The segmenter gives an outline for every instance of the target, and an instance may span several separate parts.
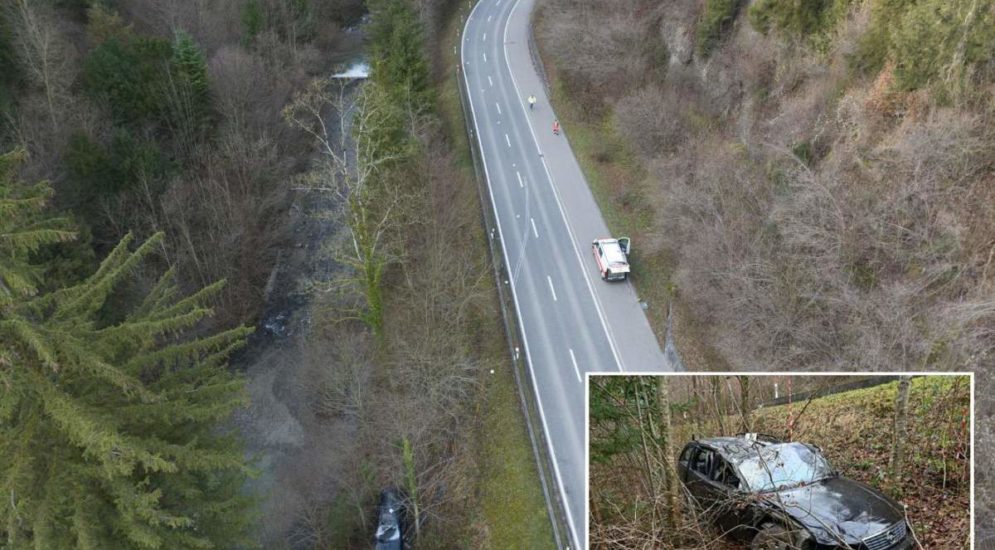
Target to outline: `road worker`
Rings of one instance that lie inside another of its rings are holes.
[[[553,128],[553,134],[555,135],[559,135],[560,133],[560,126],[558,120],[554,120],[552,130]]]
[[[537,100],[535,96],[534,95],[530,95],[527,99],[530,109],[531,110],[533,110]]]

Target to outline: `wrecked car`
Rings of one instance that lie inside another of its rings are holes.
[[[913,548],[913,539],[903,506],[873,487],[841,476],[833,469],[817,447],[797,442],[783,442],[754,434],[741,434],[734,437],[718,437],[696,440],[687,444],[679,456],[678,471],[687,499],[705,519],[715,524],[723,533],[749,544],[752,549],[786,550],[791,549],[819,550],[840,549],[867,550],[902,550]]]
[[[399,491],[393,488],[387,488],[381,492],[378,508],[378,520],[374,538],[376,550],[402,550],[406,548],[404,536],[404,513],[403,500]]]

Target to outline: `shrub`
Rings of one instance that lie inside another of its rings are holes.
[[[896,65],[895,74],[895,85],[897,89],[905,91],[921,88],[941,79],[950,81],[956,79],[968,66],[990,62],[995,48],[995,16],[990,8],[976,7],[971,18],[971,7],[969,0],[920,0],[904,13],[892,36],[891,51]]]
[[[90,95],[104,101],[119,123],[137,123],[161,120],[166,113],[168,67],[173,51],[170,43],[161,39],[147,38],[125,39],[113,37],[108,39],[93,50],[84,62],[83,75],[84,90]]]
[[[156,146],[141,142],[125,131],[120,131],[115,134],[107,148],[94,141],[84,134],[78,133],[71,138],[67,149],[66,158],[70,176],[74,182],[78,201],[84,204],[101,197],[110,196],[133,189],[140,181],[153,182],[161,181],[168,168],[168,164]]]
[[[262,9],[258,0],[247,0],[242,9],[241,19],[243,30],[243,40],[247,43],[251,43],[263,29],[265,21]]]
[[[6,105],[10,103],[14,91],[22,76],[20,67],[15,53],[9,26],[2,12],[0,12],[0,111],[4,110]]]
[[[824,42],[823,37],[835,28],[837,22],[844,17],[853,0],[758,0],[749,9],[748,17],[752,26],[761,33],[768,34],[774,29],[785,36],[796,38],[804,38],[814,43]]]
[[[697,52],[704,57],[708,57],[717,45],[723,35],[735,19],[740,5],[740,0],[706,0],[704,11],[697,25]]]

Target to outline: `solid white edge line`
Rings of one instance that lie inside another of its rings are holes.
[[[536,225],[534,221],[534,218],[530,218],[531,225],[533,230],[534,235],[537,240],[539,236],[537,230]]]
[[[547,279],[551,292],[554,301],[558,301],[554,286],[550,276],[548,275],[547,274]]]
[[[572,348],[568,348],[569,353],[574,370],[578,380],[578,382],[583,383],[575,356]],[[586,474],[584,479],[587,479]]]
[[[609,342],[612,354],[616,361],[616,366],[621,373],[625,371],[615,343],[613,333],[608,325],[598,296],[592,284],[585,264],[577,248],[577,240],[563,207],[551,174],[546,163],[545,157],[541,155],[541,161],[547,176],[561,215],[573,243],[573,249],[594,302],[604,331]],[[505,22],[504,35],[504,50],[506,62],[517,96],[521,96],[521,91],[514,74],[507,62],[509,57],[507,50],[508,38],[507,40],[508,24],[521,0],[516,0]],[[532,119],[525,110],[523,103],[521,107],[527,124],[533,137],[538,153],[542,154],[537,136],[533,127]]]
[[[566,493],[555,450],[549,432],[548,423],[545,416],[542,402],[542,398],[537,386],[533,383],[533,389],[536,396],[537,407],[546,437],[547,446],[550,456],[565,515],[571,531],[569,535],[577,544],[585,544],[587,537],[579,538],[569,504],[567,504]],[[494,213],[506,267],[511,268],[502,232],[500,217],[497,206],[490,183],[490,178],[474,107],[468,78],[464,70],[464,85],[474,124],[474,128],[480,150],[492,206]],[[527,360],[531,377],[534,382],[535,377],[528,339],[524,326],[524,319],[519,316],[519,323],[522,328],[521,333],[525,355]],[[520,304],[517,294],[515,282],[511,280],[510,285],[517,315],[521,310]],[[474,12],[483,2],[479,0],[474,6],[464,26],[464,36]],[[465,59],[465,47],[466,41],[462,41],[460,53],[461,59]],[[550,521],[556,522],[551,516]],[[549,507],[554,503],[547,503]]]

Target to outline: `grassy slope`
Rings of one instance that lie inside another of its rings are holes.
[[[968,377],[959,377],[961,386],[955,389],[953,377],[913,378],[909,401],[909,436],[906,448],[910,457],[901,480],[894,482],[887,475],[892,439],[897,382],[875,387],[832,395],[814,400],[798,420],[793,439],[818,445],[842,475],[879,487],[898,497],[905,504],[917,535],[925,548],[968,548],[970,486],[961,478],[969,461],[955,459],[955,454],[969,438],[969,428],[961,423],[970,403]],[[790,406],[784,405],[761,410],[756,413],[753,429],[762,433],[784,434],[789,415],[798,415],[806,403],[798,402]],[[686,425],[675,430],[679,441],[689,440],[691,428]],[[718,433],[714,429],[704,426],[702,433]],[[729,418],[728,425],[737,425],[737,418]]]
[[[480,508],[476,525],[484,537],[479,546],[491,548],[553,548],[553,536],[521,407],[513,374],[509,366],[507,346],[500,320],[495,318],[482,337],[487,343],[484,355],[495,358],[495,363],[502,366],[485,380],[484,398],[480,405],[479,461],[482,466],[478,482]],[[456,78],[451,74],[437,85],[438,106],[449,138],[458,156],[460,168],[468,185],[474,185],[473,167],[469,152]],[[462,22],[468,9],[460,1],[460,11],[452,16],[447,27],[443,44],[456,44],[462,31]],[[457,67],[458,56],[451,47],[443,46],[441,53],[443,66]],[[483,226],[479,231],[479,254],[487,255]]]

